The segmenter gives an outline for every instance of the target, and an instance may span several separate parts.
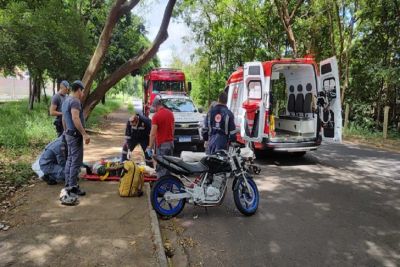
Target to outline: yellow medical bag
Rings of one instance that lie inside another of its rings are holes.
[[[144,166],[140,166],[136,164],[132,161],[124,161],[124,169],[119,185],[119,196],[124,197],[140,196],[143,194],[144,178]]]

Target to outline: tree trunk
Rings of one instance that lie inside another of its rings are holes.
[[[332,56],[336,56],[336,48],[335,39],[334,24],[332,16],[331,9],[330,9],[326,12],[328,12],[329,23],[330,25],[329,30],[330,28],[330,37],[332,53]]]
[[[29,78],[29,106],[29,110],[33,110],[34,95],[33,86],[32,87],[33,80],[31,76]]]
[[[276,7],[278,11],[279,18],[280,18],[286,32],[289,44],[293,51],[293,57],[296,58],[297,56],[297,44],[294,33],[292,28],[293,20],[294,17],[297,11],[302,4],[304,0],[298,0],[296,5],[292,11],[293,12],[289,12],[288,8],[288,4],[287,0],[275,0],[274,2]]]
[[[109,14],[106,20],[106,22],[101,34],[95,51],[85,72],[84,76],[82,80],[85,86],[83,101],[84,103],[89,95],[91,88],[93,82],[100,68],[105,56],[109,46],[112,35],[112,32],[116,24],[122,15],[131,10],[141,0],[129,0],[131,1],[123,0],[116,0],[115,4],[113,5]]]
[[[53,95],[55,95],[55,91],[56,79],[53,79],[53,86],[52,87]]]
[[[341,100],[342,104],[344,103],[345,93],[348,88],[349,84],[350,75],[351,55],[352,46],[352,42],[354,35],[354,25],[356,21],[356,14],[358,10],[358,1],[354,1],[354,8],[353,13],[350,20],[350,23],[348,31],[349,33],[347,41],[346,53],[345,70],[345,82],[341,92]]]
[[[168,33],[167,31],[172,14],[173,9],[176,2],[176,0],[169,0],[169,1],[165,10],[162,22],[158,33],[151,46],[145,50],[139,55],[131,59],[125,63],[121,66],[103,81],[99,84],[97,88],[88,96],[84,104],[84,112],[85,118],[88,118],[91,112],[110,88],[119,82],[120,80],[133,71],[138,69],[148,62],[152,58],[155,56],[160,46],[168,37]]]
[[[43,89],[44,99],[44,100],[47,105],[48,101],[48,100],[46,92],[46,84],[44,80],[42,78],[41,84]]]
[[[342,21],[340,15],[340,9],[336,0],[334,2],[335,7],[335,11],[338,29],[339,31],[339,46],[340,44],[338,55],[339,74],[340,79],[341,78],[343,67],[342,61],[343,55],[344,45],[343,28]]]
[[[34,80],[34,89],[36,101],[38,103],[40,103],[41,98],[40,81],[38,77],[35,77]]]

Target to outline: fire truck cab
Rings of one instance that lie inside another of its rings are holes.
[[[145,115],[148,116],[153,99],[160,93],[171,94],[180,93],[189,93],[191,89],[191,85],[190,81],[186,86],[185,79],[185,75],[182,71],[177,69],[163,68],[158,68],[152,70],[144,76],[143,89],[143,110]]]
[[[341,142],[342,128],[342,121],[339,79],[337,62],[335,57],[322,61],[318,66],[312,57],[294,59],[281,59],[263,62],[249,62],[245,64],[231,75],[225,89],[228,94],[228,106],[235,116],[235,122],[240,131],[239,140],[244,143],[251,143],[256,150],[270,150],[292,152],[303,154],[308,151],[317,149],[322,140],[330,140],[334,142]]]

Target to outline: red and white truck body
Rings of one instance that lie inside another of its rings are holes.
[[[335,57],[322,61],[318,66],[314,59],[309,57],[294,59],[281,59],[263,62],[249,62],[245,64],[231,75],[225,89],[228,94],[228,106],[235,116],[235,124],[240,130],[239,140],[244,143],[251,142],[257,150],[271,150],[293,152],[304,152],[317,149],[322,140],[330,140],[336,142],[341,142],[342,128],[342,121],[339,79],[337,62]],[[323,104],[317,106],[317,102]]]
[[[143,85],[144,93],[143,101],[144,113],[149,116],[150,105],[151,106],[154,98],[159,94],[188,94],[191,86],[190,83],[186,84],[185,80],[185,76],[184,72],[178,69],[162,68],[158,68],[152,70],[144,76],[144,81]]]

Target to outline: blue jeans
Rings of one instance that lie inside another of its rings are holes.
[[[226,150],[228,147],[228,137],[225,135],[218,134],[214,134],[209,137],[208,148],[207,146],[206,153],[208,155],[210,155],[219,150]]]
[[[172,156],[173,154],[174,147],[174,143],[173,141],[171,142],[167,142],[163,143],[159,146],[156,149],[156,154],[160,156],[167,155]],[[157,178],[160,178],[170,173],[168,170],[162,167],[158,164],[157,163],[156,168]]]
[[[83,137],[80,135],[77,136],[65,135],[68,149],[68,154],[66,162],[65,171],[65,188],[69,188],[77,186],[77,182],[83,160]]]
[[[44,174],[49,176],[49,178],[58,182],[63,182],[65,179],[65,170],[63,166],[53,163],[54,164],[49,164],[40,167]]]

